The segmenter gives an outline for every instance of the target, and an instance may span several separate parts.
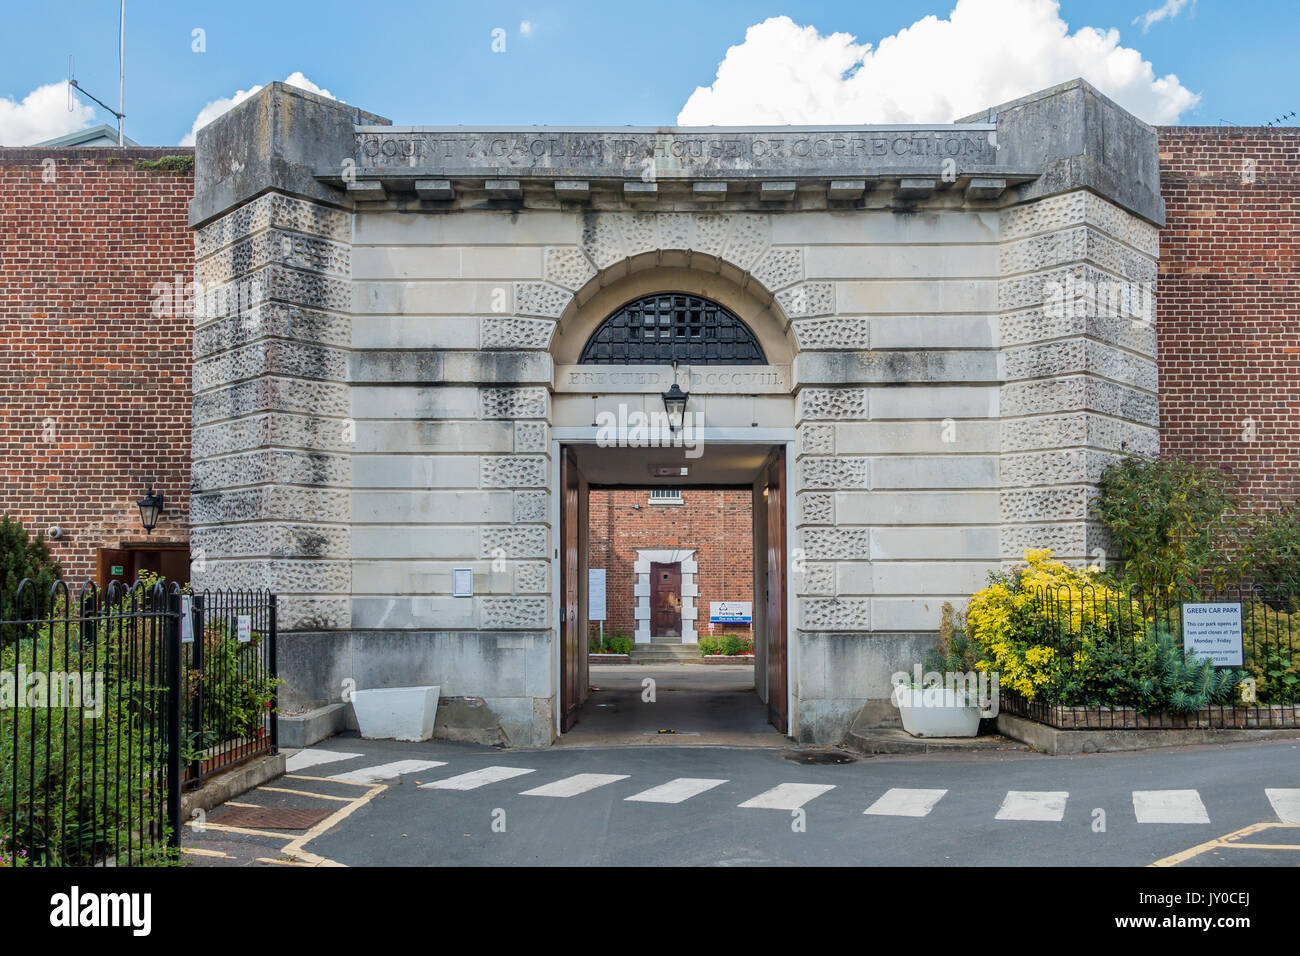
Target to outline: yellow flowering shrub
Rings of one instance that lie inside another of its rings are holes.
[[[1115,622],[1113,612],[1128,599],[1108,585],[1096,568],[1080,570],[1053,559],[1050,549],[1033,549],[1025,552],[1025,566],[1009,572],[990,575],[990,585],[972,596],[967,613],[967,627],[971,637],[978,642],[984,654],[977,666],[982,670],[1000,672],[1000,685],[1029,699],[1058,696],[1054,692],[1089,668],[1088,643],[1062,658],[1052,643],[1052,636],[1113,630],[1113,625],[1128,621]],[[1050,599],[1050,614],[1044,614],[1043,593]]]

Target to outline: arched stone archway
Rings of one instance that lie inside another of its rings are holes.
[[[889,677],[925,656],[945,601],[960,602],[1025,546],[1053,546],[1067,560],[1089,560],[1100,541],[1086,509],[1101,470],[1117,453],[1158,449],[1154,327],[1149,322],[1062,308],[1061,289],[1154,282],[1162,211],[1154,133],[1079,80],[955,123],[926,128],[502,130],[386,126],[383,118],[276,83],[200,132],[193,220],[200,278],[213,286],[197,305],[191,545],[206,556],[195,586],[267,586],[282,595],[284,702],[300,706],[332,699],[345,678],[361,688],[435,682],[444,688],[439,733],[492,742],[545,745],[556,732],[555,441],[563,428],[587,427],[614,385],[653,401],[665,381],[587,383],[567,376],[589,329],[634,292],[686,287],[733,308],[759,335],[778,381],[694,383],[729,425],[756,430],[761,418],[732,398],[749,395],[785,407],[794,439],[790,480],[795,601],[790,679],[793,734],[804,740],[835,744],[854,721],[891,723]],[[473,594],[453,594],[453,572],[473,570]],[[640,180],[647,159],[657,181]]]

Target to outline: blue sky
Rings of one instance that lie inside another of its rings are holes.
[[[1113,85],[1121,102],[1157,122],[1258,125],[1300,106],[1295,64],[1300,8],[1294,0],[1137,0],[1061,1],[1058,12],[1071,35],[1083,27],[1119,30],[1119,46],[1139,53],[1095,51],[1092,40],[1060,48],[1051,0],[969,0],[965,26],[946,32],[952,47],[925,42],[921,31],[861,71],[857,83],[841,83],[836,68],[810,62],[844,56],[848,39],[827,39],[838,31],[872,46],[928,15],[947,20],[959,0],[747,3],[715,0],[595,3],[526,0],[516,3],[244,2],[182,3],[127,0],[127,136],[148,145],[178,144],[206,105],[298,71],[337,97],[403,124],[659,125],[676,123],[694,90],[719,82],[717,91],[692,101],[693,122],[807,121],[874,122],[995,102],[981,99],[1024,84],[1040,87],[1067,54]],[[117,0],[8,4],[0,31],[0,143],[88,121],[86,113],[68,115],[64,93],[23,104],[34,89],[65,80],[69,53],[81,84],[108,102],[117,101]],[[754,57],[738,57],[724,84],[718,64],[750,27],[781,15],[791,18],[754,37]],[[982,30],[992,31],[1011,45],[982,54]],[[1133,20],[1162,6],[1172,12],[1144,29]],[[1112,74],[1149,60],[1153,78]],[[205,30],[206,53],[192,52],[192,30]],[[505,30],[505,52],[492,52],[493,31]],[[1175,73],[1178,89],[1159,80]],[[113,122],[98,109],[92,122]]]

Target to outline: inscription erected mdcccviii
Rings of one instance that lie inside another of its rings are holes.
[[[870,166],[926,166],[952,158],[972,164],[993,164],[997,157],[991,130],[936,130],[880,130],[773,133],[766,132],[715,134],[592,132],[525,133],[399,132],[358,132],[357,137],[357,163],[364,167],[411,166],[448,171],[493,168],[565,172],[635,164],[651,157],[663,172],[697,172],[711,168],[733,172],[759,166],[766,170],[807,168],[864,171]]]

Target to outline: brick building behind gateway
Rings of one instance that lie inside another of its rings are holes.
[[[653,594],[634,594],[638,576],[633,568],[639,551],[693,550],[698,569],[693,576],[698,591],[693,603],[698,613],[696,629],[701,637],[710,633],[709,613],[712,602],[753,602],[752,490],[682,488],[678,497],[652,497],[648,489],[596,489],[590,492],[589,552],[591,569],[606,569],[606,636],[634,636],[638,598],[643,609],[649,608]],[[722,623],[714,625],[711,633],[750,636],[750,624]]]
[[[194,183],[190,170],[140,168],[167,155],[193,155],[181,148],[30,148],[0,148],[0,508],[34,531],[58,526],[63,536],[51,545],[70,580],[97,579],[102,548],[142,551],[135,564],[147,567],[161,544],[185,548],[189,507],[192,323],[184,308],[155,310],[159,286],[193,278],[194,241],[186,220]],[[1161,186],[1168,212],[1161,243],[1158,315],[1161,438],[1163,452],[1219,463],[1239,476],[1252,496],[1272,505],[1300,498],[1300,248],[1300,131],[1291,128],[1167,127],[1160,129]],[[644,504],[638,520],[608,518],[607,531],[662,540],[692,510],[651,512]],[[607,632],[632,630],[630,580],[611,557]],[[732,596],[731,570],[742,583],[751,557],[743,547],[727,555],[715,598],[707,570],[701,583],[702,624],[710,600],[743,599]],[[166,513],[152,537],[143,535],[135,505],[151,476],[167,497]],[[617,492],[605,492],[607,507],[592,502],[593,524],[623,509]],[[701,540],[732,539],[714,526],[719,513],[709,507]],[[721,520],[748,520],[747,505],[727,502]],[[666,528],[651,528],[650,515],[658,513]],[[600,546],[593,526],[593,567]]]
[[[0,478],[0,508],[35,533],[57,526],[62,534],[50,543],[68,581],[101,580],[101,553],[104,577],[128,578],[140,569],[167,570],[178,577],[188,564],[193,322],[185,310],[185,284],[193,282],[194,244],[186,210],[193,193],[192,148],[0,148]],[[144,534],[136,505],[151,477],[165,497],[165,510],[153,534]],[[151,167],[167,155],[183,159]]]

